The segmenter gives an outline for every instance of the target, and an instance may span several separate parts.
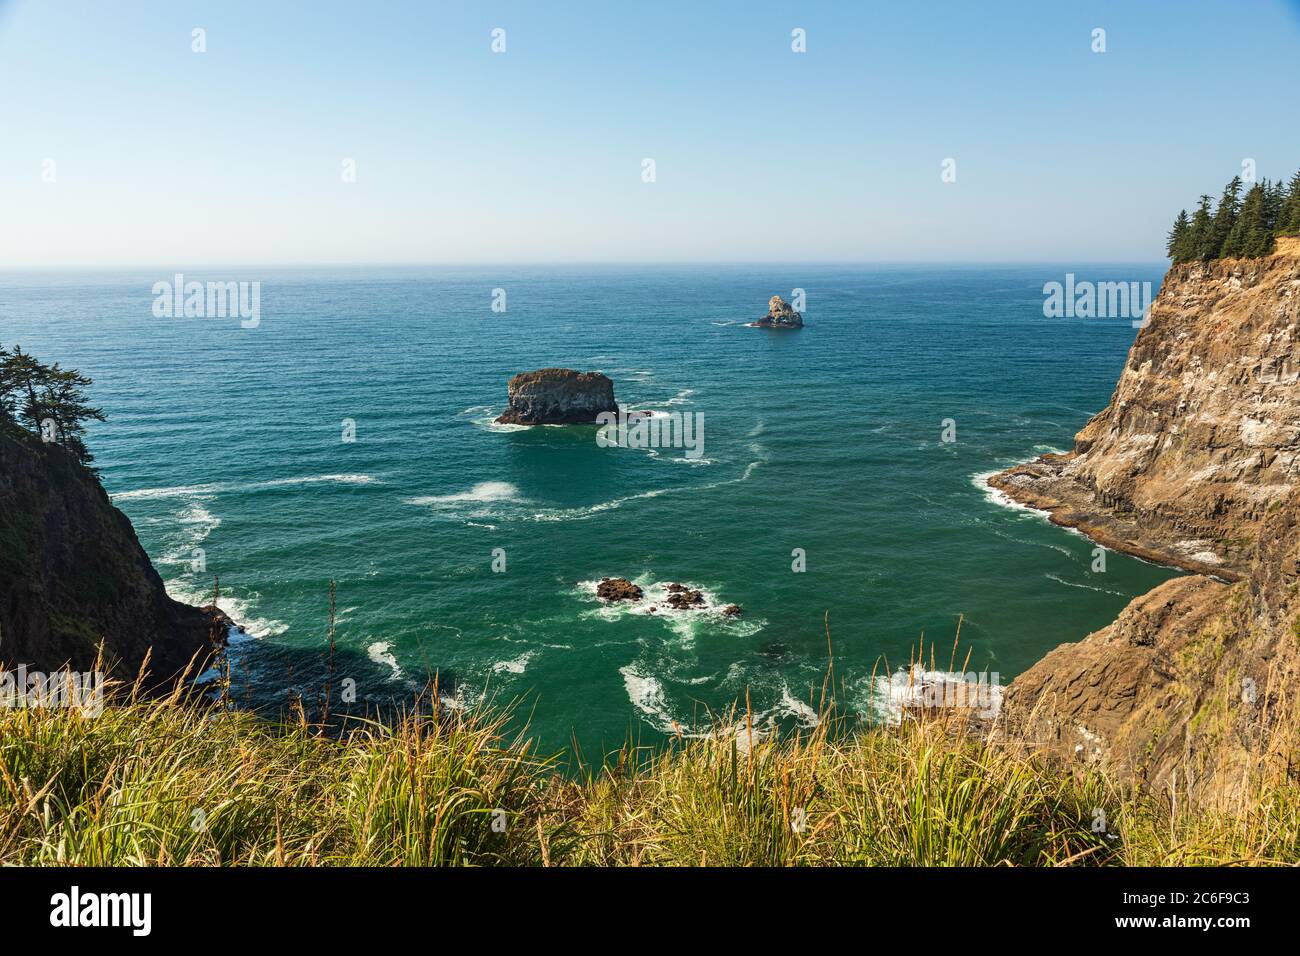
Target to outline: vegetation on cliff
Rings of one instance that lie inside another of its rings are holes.
[[[629,745],[598,767],[561,775],[556,760],[536,754],[523,734],[506,735],[504,720],[440,710],[384,724],[356,721],[344,735],[322,733],[302,719],[276,724],[214,704],[128,698],[91,719],[74,710],[0,710],[0,865],[729,865],[1118,865],[1279,864],[1300,862],[1300,790],[1284,778],[1258,778],[1228,806],[1208,801],[1192,790],[1160,791],[1110,779],[1095,768],[1054,763],[1006,739],[969,736],[949,717],[931,717],[854,735],[837,733],[833,719],[799,736],[766,738],[740,717],[708,738],[676,741],[656,753]],[[1300,759],[1293,724],[1286,747]]]
[[[126,516],[115,508],[88,463],[91,457],[82,440],[84,422],[103,416],[84,399],[89,379],[75,371],[45,365],[18,348],[0,351],[0,664],[22,665],[48,672],[67,665],[85,672],[101,659],[110,671],[132,678],[148,660],[150,682],[164,683],[202,660],[210,649],[224,641],[227,622],[218,612],[190,607],[171,599]]]
[[[1266,179],[1257,182],[1242,196],[1243,182],[1235,176],[1225,187],[1216,206],[1210,196],[1203,194],[1190,218],[1185,209],[1180,211],[1167,238],[1167,254],[1175,264],[1197,260],[1206,261],[1222,258],[1248,258],[1265,256],[1272,253],[1276,237],[1300,235],[1300,170],[1285,187],[1280,180],[1272,182]]]
[[[85,389],[92,384],[91,379],[74,369],[64,369],[57,363],[45,365],[16,345],[11,352],[0,345],[0,429],[12,430],[23,425],[47,442],[56,442],[67,450],[82,464],[88,465],[93,459],[84,441],[85,422],[92,420],[104,421],[101,410],[88,404]]]

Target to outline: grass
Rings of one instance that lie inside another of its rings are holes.
[[[737,866],[856,865],[975,866],[1289,864],[1300,862],[1300,790],[1284,776],[1236,789],[1231,806],[1203,806],[1183,796],[1124,789],[1097,770],[1063,767],[1009,743],[970,734],[949,714],[849,734],[830,718],[813,730],[781,737],[761,735],[740,716],[703,739],[675,740],[657,753],[629,746],[600,765],[570,777],[557,773],[558,757],[537,755],[525,734],[507,731],[509,713],[412,712],[385,724],[350,719],[342,733],[326,734],[300,716],[276,724],[218,703],[146,698],[119,687],[117,700],[92,717],[73,709],[0,709],[0,864],[11,865],[714,865]]]

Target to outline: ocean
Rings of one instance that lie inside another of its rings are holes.
[[[546,752],[578,744],[589,758],[625,743],[707,731],[712,719],[748,696],[757,724],[811,725],[833,647],[836,699],[852,715],[888,717],[881,684],[925,640],[945,668],[959,617],[966,669],[997,674],[1004,685],[1053,647],[1108,624],[1129,600],[1176,573],[1114,552],[1094,571],[1094,544],[1030,511],[1000,504],[980,476],[1071,443],[1075,432],[1107,403],[1135,333],[1128,319],[1044,318],[1044,282],[1080,279],[1160,282],[1162,264],[1077,266],[615,266],[185,270],[186,280],[260,281],[260,323],[244,329],[237,318],[155,318],[153,286],[174,271],[0,274],[0,342],[89,373],[92,397],[108,417],[88,438],[106,488],[127,515],[174,597],[203,603],[219,575],[221,603],[244,627],[232,650],[235,695],[252,707],[273,708],[318,682],[329,620],[328,581],[337,584],[337,674],[363,702],[411,695],[436,674],[446,705],[511,704]],[[678,448],[600,447],[595,428],[494,426],[512,374],[552,366],[601,371],[613,379],[618,400],[634,408],[702,415],[704,440],[697,458]],[[750,329],[774,293],[789,299],[805,290],[803,330]],[[628,576],[648,591],[640,605],[605,606],[593,592],[604,576]],[[704,591],[706,610],[672,611],[661,602],[673,581]]]

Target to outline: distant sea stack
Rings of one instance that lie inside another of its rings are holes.
[[[570,369],[548,368],[516,374],[508,383],[508,408],[495,420],[499,424],[534,425],[565,424],[593,424],[602,412],[618,412],[612,380],[603,374],[595,372],[580,372]]]
[[[753,327],[768,328],[799,328],[803,326],[801,315],[778,295],[773,295],[769,301],[769,311],[767,315],[753,323]]]

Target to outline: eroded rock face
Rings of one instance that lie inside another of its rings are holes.
[[[1146,327],[1137,336],[1110,404],[1085,425],[1068,455],[1049,455],[994,476],[989,483],[1021,503],[1048,510],[1054,522],[1079,528],[1106,546],[1205,574],[1170,581],[1133,601],[1113,624],[1075,644],[1062,645],[1012,683],[1003,710],[1015,732],[1075,759],[1100,760],[1154,784],[1178,778],[1229,790],[1269,764],[1270,715],[1295,704],[1300,680],[1300,631],[1295,597],[1300,566],[1300,255],[1281,242],[1279,252],[1268,258],[1184,264],[1169,270]]]
[[[1048,455],[995,476],[989,483],[1019,501],[1051,511],[1056,522],[1077,527],[1113,546],[1194,570],[1235,578],[1250,566],[1267,511],[1300,480],[1300,257],[1277,255],[1266,258],[1187,264],[1171,268],[1152,307],[1149,326],[1139,332],[1110,404],[1084,426],[1070,455]]]
[[[773,295],[769,301],[769,310],[768,314],[754,323],[755,327],[774,328],[797,328],[803,325],[801,315],[796,311],[778,295]]]
[[[516,374],[508,383],[508,408],[496,419],[497,423],[528,425],[563,424],[593,424],[602,412],[617,412],[612,379],[598,372],[579,372],[571,369],[550,368]]]
[[[93,669],[101,640],[109,670],[119,679],[133,682],[148,655],[147,687],[166,687],[196,658],[200,670],[214,645],[224,643],[230,620],[215,608],[200,609],[171,600],[126,516],[114,507],[95,476],[56,445],[45,445],[25,432],[0,432],[0,664],[11,669],[20,664],[48,673],[65,666],[83,672]]]

